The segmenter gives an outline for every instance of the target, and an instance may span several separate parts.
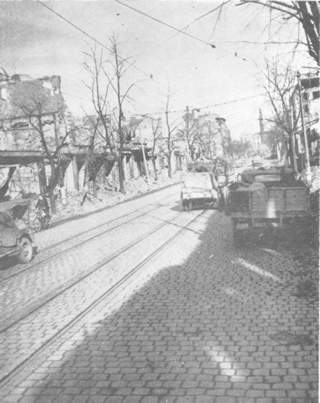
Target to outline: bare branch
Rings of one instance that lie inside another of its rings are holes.
[[[319,39],[320,23],[319,19],[320,11],[320,6],[318,1],[294,1],[290,2],[280,1],[274,1],[264,2],[260,0],[241,0],[239,5],[248,4],[255,4],[278,11],[286,20],[293,18],[297,20],[302,26],[304,30],[309,54],[316,62],[319,66],[319,55],[320,43]]]

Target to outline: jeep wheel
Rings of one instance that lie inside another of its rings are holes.
[[[21,263],[27,263],[31,261],[33,256],[33,246],[31,241],[28,237],[24,236],[20,239],[20,240],[18,245],[20,250],[20,252],[18,256],[18,261]]]

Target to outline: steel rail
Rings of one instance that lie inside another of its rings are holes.
[[[17,276],[24,272],[29,271],[47,262],[64,253],[83,245],[83,244],[92,240],[99,236],[125,225],[146,214],[145,211],[135,217],[124,222],[107,229],[95,235],[88,237],[88,233],[92,232],[104,226],[109,225],[114,222],[118,220],[122,219],[136,213],[139,210],[135,210],[103,223],[93,227],[86,231],[87,238],[74,245],[69,246],[62,250],[57,251],[49,256],[37,261],[33,263],[22,266],[21,270],[18,270],[0,279],[0,284],[4,283],[12,278]],[[77,233],[67,238],[57,242],[41,250],[44,251],[52,250],[59,246],[74,240],[78,237],[79,238],[84,236],[84,233]],[[160,206],[157,206],[146,212],[150,212],[156,210]],[[151,203],[146,206],[152,205],[154,203]]]
[[[89,313],[108,297],[113,293],[114,293],[147,264],[151,260],[155,257],[180,235],[191,224],[204,214],[205,210],[203,210],[180,228],[176,233],[171,236],[149,255],[136,265],[119,280],[91,303],[60,329],[56,333],[50,337],[40,346],[32,352],[17,365],[6,373],[0,380],[0,388],[17,374],[17,373],[25,368],[30,360],[35,358],[41,354],[46,348],[48,348],[73,327],[84,317]],[[83,280],[116,258],[119,254],[116,256],[110,257],[105,261],[100,263],[92,270],[76,282],[60,292],[26,315],[23,319],[30,315],[72,287],[75,286]],[[171,224],[169,221],[161,224],[148,233],[147,237],[149,237],[161,229]],[[146,235],[144,235],[124,249],[128,250],[130,249],[142,241],[146,239]],[[171,221],[174,221],[179,215],[178,213]],[[8,328],[13,326],[15,324],[11,324]],[[123,253],[124,251],[119,252]]]
[[[102,267],[115,259],[123,253],[129,250],[139,243],[152,235],[167,225],[172,225],[174,220],[179,216],[179,212],[173,219],[161,223],[149,231],[143,234],[138,238],[134,240],[94,265],[82,271],[77,275],[72,277],[66,282],[52,290],[26,307],[17,315],[12,315],[6,318],[2,324],[0,321],[0,334],[1,334],[7,331],[15,325],[26,318],[39,309],[59,296],[66,291],[75,286],[88,277],[93,274]],[[93,238],[95,238],[102,235],[99,234]],[[145,215],[145,213],[140,215],[140,217]]]

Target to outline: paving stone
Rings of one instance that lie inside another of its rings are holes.
[[[308,396],[308,392],[304,390],[290,390],[287,392],[290,398],[303,398],[303,397],[307,398]]]
[[[150,396],[144,396],[146,397],[142,398],[141,403],[158,403],[159,401],[158,397]]]
[[[231,396],[240,397],[245,395],[245,390],[239,389],[234,389],[236,388],[232,389],[231,389],[227,391],[227,395]]]
[[[133,395],[138,395],[142,396],[147,395],[149,394],[150,390],[149,388],[135,388],[132,392]]]
[[[206,396],[197,396],[196,399],[196,403],[212,403],[212,397]]]
[[[73,403],[79,402],[80,403],[87,403],[88,401],[88,397],[84,396],[80,396],[82,395],[78,396],[73,399]]]
[[[129,396],[131,397],[126,397],[123,401],[122,399],[123,403],[139,403],[141,402],[141,398],[139,397]]]
[[[186,390],[184,389],[178,388],[174,388],[176,389],[169,389],[168,391],[168,395],[171,396],[184,396],[186,394]]]
[[[95,395],[97,396],[93,396],[89,398],[88,402],[91,403],[104,403],[106,401],[106,397],[105,396],[101,396]]]
[[[15,403],[19,401],[20,398],[21,400],[21,394],[10,394],[10,396],[5,397],[4,400],[5,403]]]
[[[106,398],[106,403],[123,403],[123,399],[122,397],[114,396],[109,396],[107,397]]]
[[[36,399],[35,395],[23,396],[22,398],[20,394],[20,396],[19,403],[34,403]],[[68,400],[68,397],[64,397],[64,401],[69,402],[71,402],[73,398],[71,395],[70,400]],[[5,403],[6,399],[3,403]]]
[[[253,397],[257,398],[260,397],[264,397],[265,395],[265,394],[264,390],[249,390],[246,392],[246,396],[249,397]]]
[[[187,395],[191,395],[195,396],[203,394],[205,391],[205,389],[203,388],[189,388],[191,389],[187,389],[186,393]]]
[[[314,341],[317,334],[317,305],[292,297],[290,292],[295,264],[290,255],[284,260],[280,256],[268,255],[254,246],[238,250],[232,247],[230,220],[217,212],[213,212],[207,224],[208,212],[202,223],[198,222],[185,234],[179,244],[173,245],[148,266],[147,274],[141,276],[131,295],[112,313],[107,308],[99,310],[102,320],[94,325],[88,320],[85,326],[65,343],[47,362],[35,369],[24,385],[26,390],[35,382],[42,387],[32,396],[50,399],[50,391],[56,390],[52,397],[62,396],[77,401],[106,397],[107,401],[134,403],[164,402],[167,397],[169,403],[199,402],[262,403],[279,403],[281,399],[296,399],[317,398],[317,367],[316,345],[290,345],[271,339],[271,335],[281,332],[293,334],[309,334]],[[17,350],[28,351],[28,341],[25,335],[30,334],[31,324],[27,322],[21,332],[15,332],[7,346],[12,356]],[[53,318],[61,319],[64,304],[71,303],[64,300],[36,319],[40,339],[47,330],[41,321],[50,319],[50,326],[54,326]],[[122,256],[113,267],[112,276],[128,266],[128,257]],[[86,294],[76,291],[72,297],[74,313]],[[274,278],[280,278],[289,287],[280,287]],[[181,264],[172,264],[176,255],[181,255]],[[137,259],[144,252],[141,247],[136,253]],[[49,282],[42,272],[42,281]],[[200,243],[193,249],[195,241]],[[106,275],[100,285],[108,279]],[[67,263],[72,265],[73,258]]]
[[[183,397],[178,397],[176,401],[176,403],[193,403],[195,402],[195,398],[190,396],[191,397],[185,396]]]
[[[266,396],[269,397],[279,398],[286,397],[286,391],[284,390],[270,390],[266,391]]]
[[[287,398],[279,398],[281,399],[276,399],[277,403],[292,403],[293,401],[293,399]],[[294,402],[295,403],[300,403],[295,400],[294,401]],[[308,403],[304,401],[303,403]]]
[[[232,397],[217,397],[216,399],[216,403],[236,403],[236,399]]]
[[[227,390],[221,389],[207,389],[207,394],[211,396],[226,396],[227,392]]]
[[[151,395],[164,395],[168,394],[168,389],[160,388],[153,388],[151,391]]]

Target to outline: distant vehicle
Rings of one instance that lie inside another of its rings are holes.
[[[181,193],[181,201],[183,210],[190,210],[197,205],[206,205],[210,207],[216,208],[218,205],[218,193],[214,188],[211,174],[208,172],[188,172],[185,176]]]
[[[12,201],[13,202],[6,202],[0,203],[0,260],[13,256],[16,257],[20,263],[27,263],[31,261],[33,257],[34,251],[33,236],[31,232],[25,224],[19,218],[28,207],[28,202],[25,201],[20,203]]]

